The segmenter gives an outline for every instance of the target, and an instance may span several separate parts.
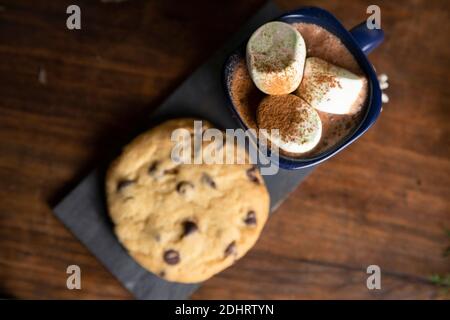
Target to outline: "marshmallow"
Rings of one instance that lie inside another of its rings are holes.
[[[354,114],[360,111],[366,98],[367,92],[367,81],[365,77],[354,74],[352,72],[329,63],[319,58],[314,57],[306,58],[305,68],[302,82],[295,93],[316,109],[325,112],[335,114]]]
[[[300,33],[293,27],[286,23],[276,21],[265,24],[256,30],[250,38],[247,44],[246,53],[247,65],[251,77],[256,86],[266,94],[277,95],[292,93],[299,85],[302,78],[306,55],[306,48],[304,40]]]
[[[257,120],[260,131],[270,142],[286,152],[297,154],[304,153],[310,151],[319,143],[322,133],[322,123],[318,113],[304,101],[295,95],[290,94],[288,95],[278,95],[268,96],[263,99],[258,107],[257,114]],[[278,134],[274,133],[272,129],[278,129]]]

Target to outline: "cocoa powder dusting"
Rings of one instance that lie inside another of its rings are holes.
[[[244,58],[240,57],[234,68],[230,86],[231,92],[231,99],[243,121],[250,128],[257,129],[256,120],[256,110],[261,100],[264,98],[265,94],[258,89],[253,82],[248,71]]]
[[[298,126],[307,115],[306,110],[301,108],[307,104],[297,96],[289,94],[289,95],[268,96],[263,99],[258,107],[257,116],[257,121],[259,128],[263,128],[269,130],[274,129],[278,129],[283,140],[291,140],[298,136],[299,132]]]
[[[232,101],[245,124],[250,128],[257,129],[257,111],[259,104],[264,112],[260,112],[260,123],[264,123],[265,129],[279,129],[283,139],[288,139],[296,132],[295,124],[302,115],[291,111],[296,104],[295,99],[278,96],[269,96],[273,99],[266,100],[268,96],[258,90],[251,79],[247,69],[245,58],[241,56],[235,66],[230,85]],[[355,59],[339,39],[325,29],[313,24],[300,23],[292,25],[302,34],[306,44],[308,57],[314,56],[346,69],[356,74],[363,74]],[[361,111],[353,115],[335,115],[317,111],[322,121],[322,138],[318,145],[311,151],[300,156],[304,158],[315,156],[334,146],[356,129],[364,114],[362,107]],[[299,155],[291,154],[280,149],[281,153],[286,156],[299,157]],[[284,108],[278,107],[282,104]],[[331,79],[321,79],[325,81]]]
[[[288,66],[294,62],[294,55],[291,53],[285,53],[281,52],[281,56],[279,59],[275,59],[272,57],[268,56],[263,53],[257,54],[254,55],[255,62],[254,66],[258,71],[267,73],[272,72],[279,72],[283,70]]]

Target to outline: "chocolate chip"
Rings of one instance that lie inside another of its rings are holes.
[[[163,257],[165,262],[170,265],[174,265],[179,263],[180,259],[179,253],[177,251],[173,250],[168,250],[164,252],[164,256]]]
[[[130,180],[124,179],[125,180],[120,180],[117,185],[117,191],[120,191],[131,185],[135,183],[135,181],[134,180]]]
[[[165,271],[160,271],[162,272],[159,272],[158,276],[159,274],[159,277],[164,278],[165,276]]]
[[[157,161],[153,161],[155,162],[152,162],[148,169],[148,174],[153,175],[156,173],[158,165],[159,165],[159,162]]]
[[[256,215],[255,211],[252,210],[248,212],[246,218],[244,220],[245,224],[248,225],[256,225],[257,221],[256,220]]]
[[[236,252],[236,246],[235,241],[234,241],[230,243],[225,250],[225,257],[229,256],[229,255],[237,253]]]
[[[247,175],[250,180],[251,181],[257,184],[261,183],[260,182],[256,174],[257,170],[258,170],[256,166],[254,166],[252,167],[246,171]]]
[[[212,178],[208,174],[204,173],[203,173],[201,180],[204,183],[210,186],[211,188],[216,189],[216,184]]]
[[[197,232],[198,228],[196,223],[195,223],[191,221],[187,220],[183,222],[183,237],[187,236],[193,233]]]
[[[193,189],[194,187],[195,186],[191,183],[186,181],[182,181],[178,183],[176,187],[177,192],[181,194],[186,194],[186,193],[189,189]]]
[[[174,168],[170,169],[164,170],[164,174],[174,174],[174,175],[178,174],[179,171],[178,168]]]

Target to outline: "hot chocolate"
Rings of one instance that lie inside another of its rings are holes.
[[[358,87],[358,99],[356,100],[357,106],[352,106],[351,112],[344,114],[331,113],[322,111],[317,107],[315,107],[322,123],[322,132],[320,140],[316,146],[310,151],[298,154],[289,152],[281,148],[280,153],[290,157],[307,158],[316,156],[337,144],[354,131],[361,121],[365,110],[364,106],[368,91],[367,82],[363,73],[357,62],[353,56],[339,39],[331,33],[318,25],[303,23],[298,23],[291,25],[299,31],[305,41],[307,52],[307,57],[314,57],[325,61],[337,67],[346,69],[360,79],[363,79],[363,84]],[[250,128],[258,129],[257,114],[257,110],[262,101],[267,95],[260,91],[255,85],[250,76],[246,62],[245,57],[240,57],[234,68],[230,83],[232,101],[245,124]],[[298,89],[292,93],[301,97]],[[309,100],[304,95],[303,100]],[[335,84],[340,87],[340,83]],[[304,80],[302,80],[301,89]],[[310,104],[313,100],[307,102]]]

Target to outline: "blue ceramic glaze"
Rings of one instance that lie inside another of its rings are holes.
[[[384,35],[382,29],[367,29],[365,21],[348,32],[341,23],[331,14],[327,11],[316,7],[304,7],[284,14],[275,20],[290,23],[312,23],[320,26],[337,36],[353,55],[366,75],[369,83],[369,95],[366,103],[365,114],[360,124],[354,132],[333,147],[315,157],[303,159],[297,159],[280,155],[279,164],[281,168],[294,170],[312,166],[320,163],[331,157],[341,151],[357,139],[371,127],[378,117],[381,111],[381,92],[378,80],[374,70],[366,55],[378,46],[383,41]],[[238,58],[245,55],[245,42],[227,59],[224,68],[224,84],[230,103],[231,110],[243,129],[248,129],[245,125],[232,102],[230,94],[230,82],[233,70]]]

